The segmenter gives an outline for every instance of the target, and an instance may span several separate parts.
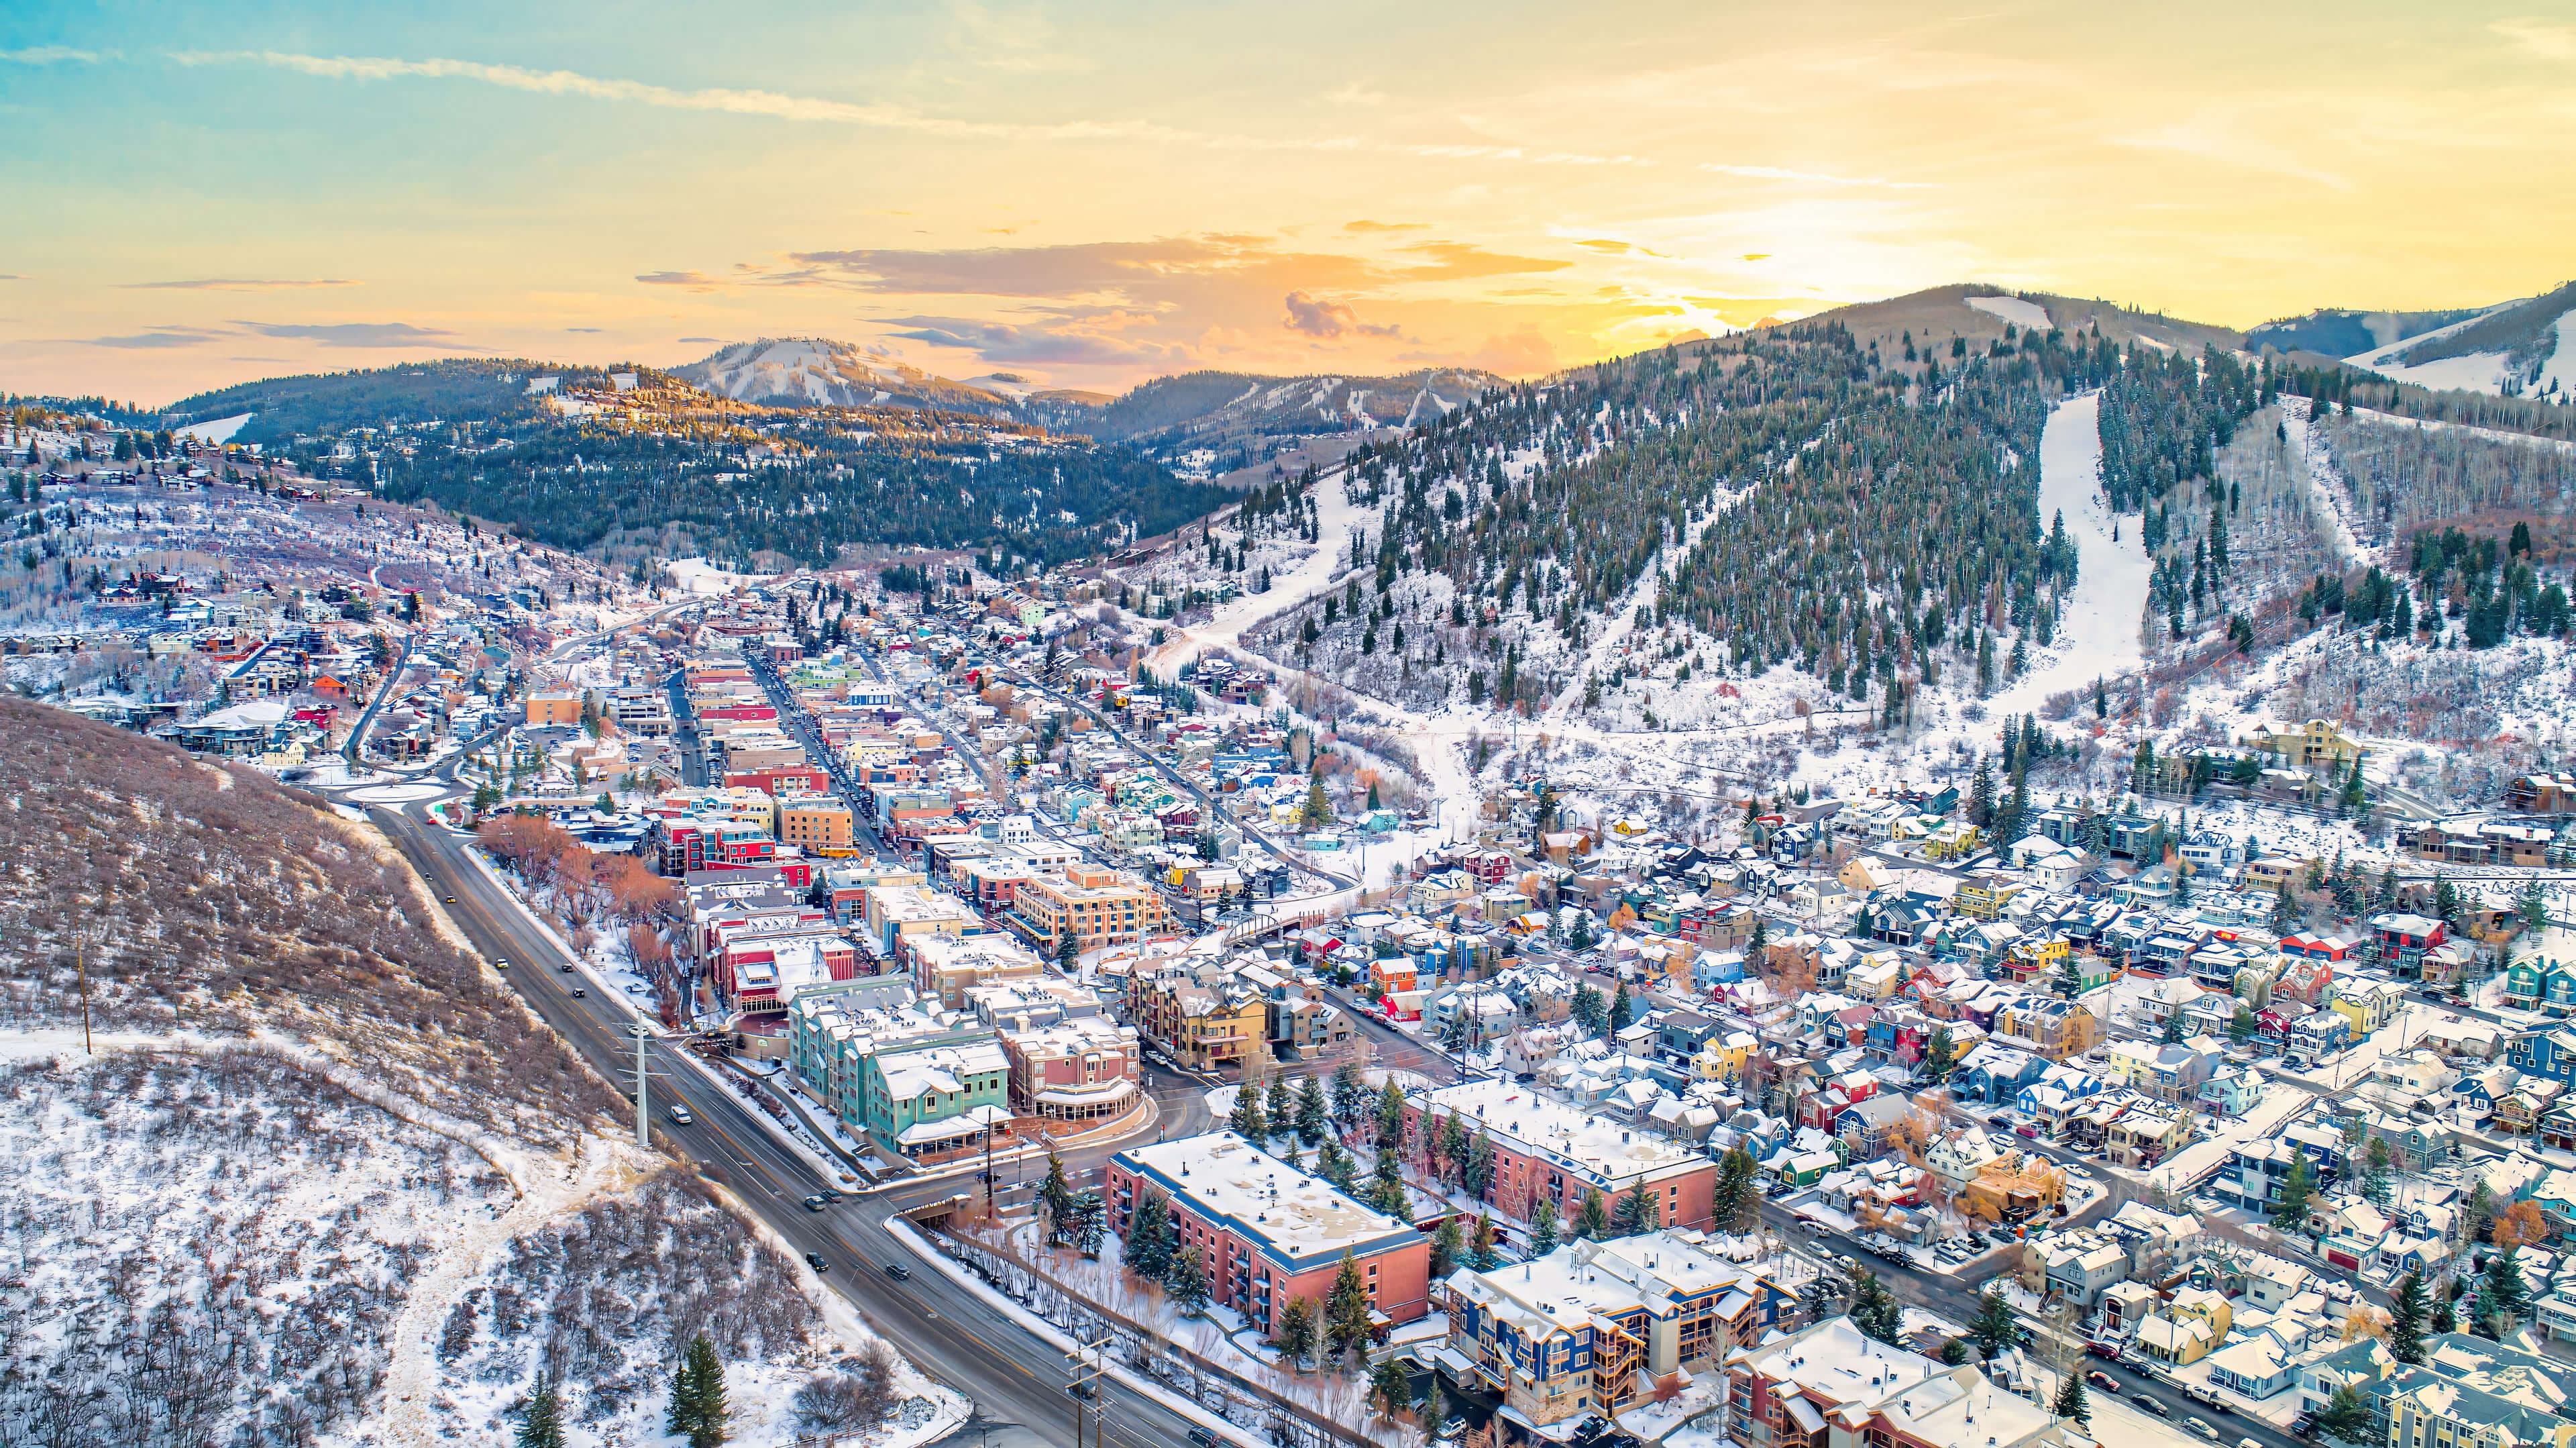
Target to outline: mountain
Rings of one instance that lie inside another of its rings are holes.
[[[1437,417],[1510,383],[1494,374],[1465,369],[1430,368],[1393,376],[1282,376],[1199,370],[1143,383],[1103,407],[1085,429],[1100,437],[1132,441],[1160,449],[1241,445],[1249,441],[1408,426]]]
[[[2323,309],[2301,316],[2261,324],[2246,332],[2246,345],[2251,349],[2271,348],[2279,353],[2303,352],[2337,358],[2353,357],[2402,342],[2480,315],[2486,308],[2460,308],[2434,311],[2400,312]]]
[[[700,361],[672,370],[675,378],[733,400],[768,406],[923,407],[1018,418],[1020,397],[929,374],[880,350],[819,337],[767,338],[729,345]]]
[[[2576,281],[2541,295],[2480,310],[2441,327],[2372,350],[2346,355],[2351,364],[2401,382],[2519,397],[2563,395],[2576,385],[2576,289]]]
[[[1940,343],[1945,355],[1949,338],[1962,338],[1978,350],[2001,338],[2008,323],[2018,332],[2060,330],[2069,333],[2098,331],[2104,339],[2121,345],[2144,344],[2152,350],[2197,352],[2209,344],[2231,350],[2244,346],[2244,336],[2229,329],[2171,318],[2104,301],[2037,292],[2017,292],[1975,284],[1954,284],[1875,302],[1850,305],[1763,329],[1830,323],[1848,329],[1864,352],[1875,342],[1885,355],[1901,354],[1908,332],[1919,346],[1929,337]],[[1715,344],[1699,343],[1692,346],[1702,351]]]

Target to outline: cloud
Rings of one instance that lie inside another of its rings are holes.
[[[1407,277],[1423,280],[1467,279],[1564,270],[1575,264],[1568,260],[1535,258],[1492,253],[1470,243],[1448,242],[1423,242],[1406,247],[1406,251],[1432,258],[1429,262],[1406,270]]]
[[[423,345],[445,347],[453,345],[438,340],[454,335],[446,331],[400,322],[321,324],[282,324],[243,321],[238,324],[260,335],[280,339],[311,341],[327,347],[381,348]]]
[[[1701,171],[1752,179],[1794,182],[1842,188],[1870,188],[1908,190],[1933,189],[1934,183],[1901,181],[1876,177],[1857,177],[1768,166],[1707,162],[1698,166]]]
[[[308,279],[265,279],[211,278],[122,284],[127,289],[160,290],[255,291],[335,288],[361,285],[355,280],[330,278]]]
[[[2488,25],[2489,31],[2502,37],[2527,54],[2539,59],[2562,62],[2576,59],[2576,26],[2525,17],[2500,20]]]
[[[679,89],[627,79],[446,58],[410,59],[243,50],[170,52],[169,59],[184,66],[257,65],[321,78],[379,82],[405,79],[464,80],[526,93],[643,105],[657,108],[900,131],[952,139],[1022,142],[1144,142],[1232,152],[1365,153],[1438,159],[1506,161],[1541,165],[1646,166],[1654,163],[1630,155],[1606,156],[1479,144],[1454,145],[1392,142],[1350,135],[1273,137],[1202,131],[1131,119],[1018,122],[979,121],[933,114],[905,106],[733,88]]]
[[[1526,377],[1546,374],[1556,368],[1554,347],[1535,330],[1524,329],[1509,335],[1488,337],[1482,346],[1464,365],[1509,377]]]
[[[887,324],[899,328],[888,335],[945,349],[971,350],[987,362],[1105,366],[1167,363],[1179,359],[1178,349],[1051,327],[946,317],[918,316],[890,319]]]
[[[55,45],[48,45],[18,49],[0,49],[0,62],[34,66],[47,66],[61,64],[95,64],[103,58],[97,52]]]
[[[1410,232],[1430,229],[1427,223],[1394,223],[1362,219],[1346,222],[1342,229],[1347,232],[1361,234]]]
[[[1342,105],[1378,106],[1384,104],[1387,98],[1384,94],[1355,79],[1326,94],[1324,99],[1333,104]]]
[[[1357,316],[1348,305],[1318,300],[1301,291],[1291,291],[1285,299],[1286,316],[1282,324],[1292,331],[1316,338],[1336,338],[1358,328]]]
[[[951,7],[957,30],[953,46],[970,64],[1012,73],[1057,73],[1090,71],[1096,66],[1090,58],[1064,52],[1051,24],[1035,8],[1004,16],[969,0],[953,0]]]
[[[680,287],[699,292],[715,291],[721,284],[717,279],[695,270],[664,270],[635,275],[634,281],[647,285]]]
[[[563,329],[566,333],[587,334],[594,334],[599,333],[604,329],[597,327],[567,327]]]
[[[26,279],[21,275],[17,274],[0,274],[0,281],[17,281]]]
[[[677,342],[683,344],[717,344],[720,339],[702,336],[678,337]]]
[[[83,339],[68,339],[76,345],[127,350],[156,350],[197,346],[230,334],[221,331],[181,327],[157,327],[141,333],[105,336]]]
[[[2349,191],[2353,184],[2343,176],[2308,165],[2288,150],[2238,131],[2218,117],[2201,117],[2188,122],[2173,123],[2137,134],[2109,138],[2112,144],[2131,149],[2166,152],[2215,162],[2235,168],[2303,180],[2338,191]]]

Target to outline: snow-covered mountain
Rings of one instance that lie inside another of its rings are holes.
[[[767,338],[725,346],[701,361],[674,369],[674,375],[696,386],[743,402],[796,406],[921,406],[991,414],[1015,413],[1019,399],[992,390],[939,377],[902,362],[885,351],[820,337]]]
[[[2439,389],[2469,390],[2518,397],[2562,396],[2576,386],[2576,281],[2543,295],[2486,308],[2437,329],[2346,357],[2352,365],[2396,380]]]
[[[1108,404],[1090,430],[1101,436],[1186,445],[1218,445],[1267,436],[1302,436],[1411,425],[1434,419],[1508,382],[1490,373],[1461,368],[1430,368],[1393,376],[1275,376],[1216,371],[1192,372],[1145,382]]]

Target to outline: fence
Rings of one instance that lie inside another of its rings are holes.
[[[958,1235],[941,1221],[922,1224],[946,1251],[1002,1291],[1058,1327],[1085,1341],[1112,1340],[1119,1356],[1130,1368],[1157,1380],[1233,1423],[1263,1428],[1283,1448],[1384,1448],[1405,1441],[1401,1431],[1375,1438],[1234,1372],[1111,1308],[1077,1295],[1008,1249]]]

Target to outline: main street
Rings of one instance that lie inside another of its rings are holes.
[[[976,1295],[898,1246],[884,1224],[897,1215],[977,1188],[973,1163],[942,1175],[909,1178],[811,1213],[802,1199],[833,1186],[781,1142],[734,1092],[711,1087],[697,1065],[678,1059],[679,1043],[656,1036],[646,1049],[656,1134],[665,1149],[710,1181],[725,1185],[796,1251],[817,1253],[830,1265],[823,1281],[855,1304],[870,1324],[924,1371],[970,1397],[986,1420],[1018,1424],[1048,1443],[1071,1447],[1073,1399],[1065,1392],[1068,1368],[1061,1354]],[[576,999],[570,991],[586,981],[520,905],[465,857],[459,837],[415,806],[369,808],[369,817],[421,875],[472,944],[487,958],[512,962],[504,976],[532,1009],[610,1080],[632,1083],[635,1059],[630,1012],[598,991]],[[1111,1442],[1187,1448],[1193,1421],[1106,1377],[1100,1387]],[[1154,1090],[1163,1132],[1187,1135],[1206,1122],[1202,1085],[1174,1077]],[[1065,1153],[1067,1170],[1079,1176],[1096,1172],[1115,1146],[1096,1145]],[[916,1268],[908,1281],[894,1281],[884,1268],[900,1261]],[[668,1116],[672,1103],[683,1103],[695,1121],[683,1126]]]

